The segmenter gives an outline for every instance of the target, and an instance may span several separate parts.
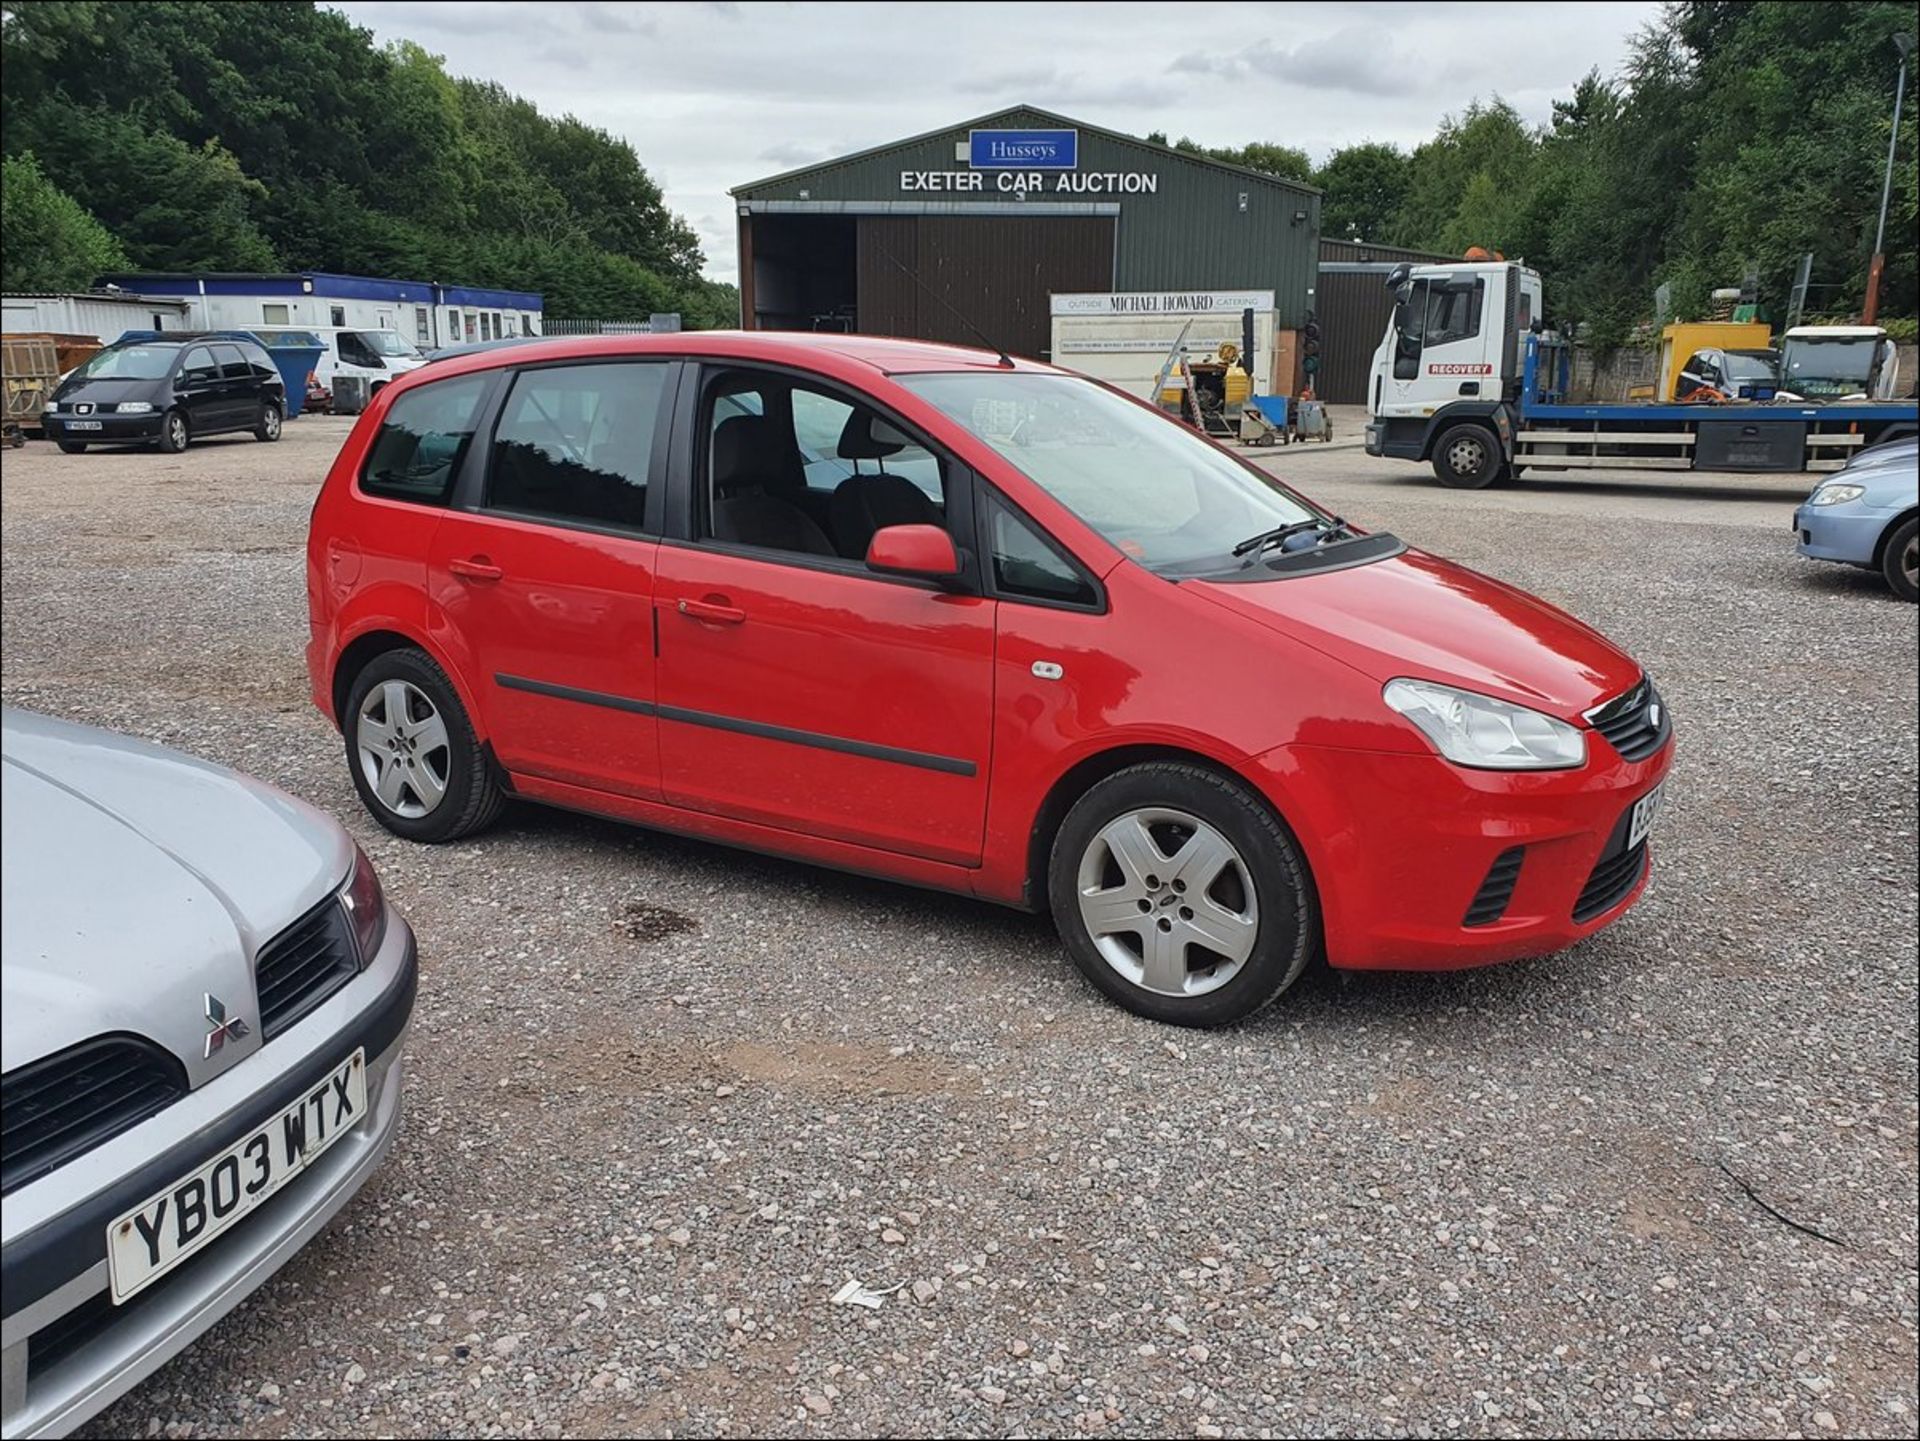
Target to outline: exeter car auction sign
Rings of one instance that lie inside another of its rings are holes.
[[[903,192],[996,193],[1024,200],[1032,193],[1153,195],[1157,192],[1158,174],[1144,171],[1081,171],[1078,166],[1078,131],[1073,129],[978,129],[969,131],[968,140],[955,144],[955,161],[970,168],[950,170],[901,170],[899,187]]]

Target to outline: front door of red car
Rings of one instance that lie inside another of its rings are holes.
[[[779,828],[964,865],[981,855],[991,731],[994,606],[989,599],[868,572],[861,561],[874,526],[913,520],[947,525],[945,476],[957,474],[922,445],[876,421],[853,396],[747,370],[710,374],[699,414],[691,543],[662,546],[657,581],[661,776],[666,798],[683,806]]]
[[[622,361],[528,367],[511,378],[474,495],[446,514],[435,536],[429,582],[439,609],[457,638],[495,755],[508,770],[651,800],[659,797],[652,606],[659,549],[649,508],[661,493],[651,482],[662,441],[671,363]]]

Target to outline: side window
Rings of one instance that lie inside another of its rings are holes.
[[[219,365],[222,378],[229,381],[251,382],[254,378],[250,366],[238,346],[224,345],[214,347],[214,356]]]
[[[1484,291],[1484,280],[1470,280],[1431,284],[1423,344],[1429,348],[1474,337],[1480,333]]]
[[[1072,561],[1058,551],[1024,519],[995,498],[989,510],[991,560],[995,588],[1001,595],[1075,605],[1097,605],[1099,597],[1092,583]]]
[[[286,304],[278,304],[262,303],[262,322],[267,325],[284,326],[290,324],[290,307]]]
[[[214,383],[218,378],[218,369],[212,353],[206,347],[197,347],[189,351],[182,364],[179,383],[190,386],[200,386]]]
[[[338,333],[336,343],[339,359],[345,363],[368,368],[377,368],[382,364],[358,332],[343,330]]]
[[[484,373],[451,379],[412,390],[395,400],[374,440],[360,478],[361,489],[369,494],[431,505],[445,505],[461,461],[472,438],[476,414],[492,375]]]
[[[863,561],[874,533],[885,526],[904,524],[946,525],[943,478],[939,459],[916,440],[855,399],[751,373],[724,374],[709,391],[707,422],[708,536],[723,542],[857,562]]]
[[[1418,377],[1421,352],[1429,298],[1429,281],[1421,280],[1414,283],[1409,299],[1396,304],[1394,315],[1396,341],[1393,362],[1393,375],[1396,380],[1411,380]]]
[[[515,379],[494,434],[486,502],[489,507],[642,530],[654,439],[668,367],[662,362],[546,368],[521,372]]]
[[[255,377],[262,382],[269,381],[279,377],[279,370],[265,350],[251,346],[242,346],[241,349],[249,364]]]
[[[427,307],[415,307],[416,344],[426,347],[430,342],[430,315]]]
[[[939,461],[930,451],[888,426],[878,444],[870,432],[875,419],[864,411],[850,436],[847,427],[857,412],[854,404],[820,392],[797,388],[792,391],[793,424],[810,490],[831,493],[854,474],[881,472],[906,479],[944,511],[944,490]],[[846,456],[842,446],[850,446],[856,454]]]
[[[847,402],[819,392],[795,388],[792,392],[792,413],[795,438],[799,446],[809,488],[830,492],[855,470],[852,462],[840,458],[840,438],[855,408]]]

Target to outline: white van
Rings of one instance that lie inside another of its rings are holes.
[[[308,330],[322,340],[324,351],[314,370],[321,385],[331,392],[335,379],[341,376],[360,376],[369,380],[369,394],[376,392],[388,381],[425,363],[425,357],[418,347],[394,330],[368,327],[296,327]]]

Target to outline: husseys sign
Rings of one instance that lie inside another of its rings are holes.
[[[966,143],[956,146],[956,159],[967,162],[966,170],[903,170],[900,174],[901,191],[1019,195],[1042,193],[1086,195],[1104,194],[1156,194],[1158,174],[1147,172],[1080,171],[1078,167],[1078,134],[1076,130],[972,130]]]

